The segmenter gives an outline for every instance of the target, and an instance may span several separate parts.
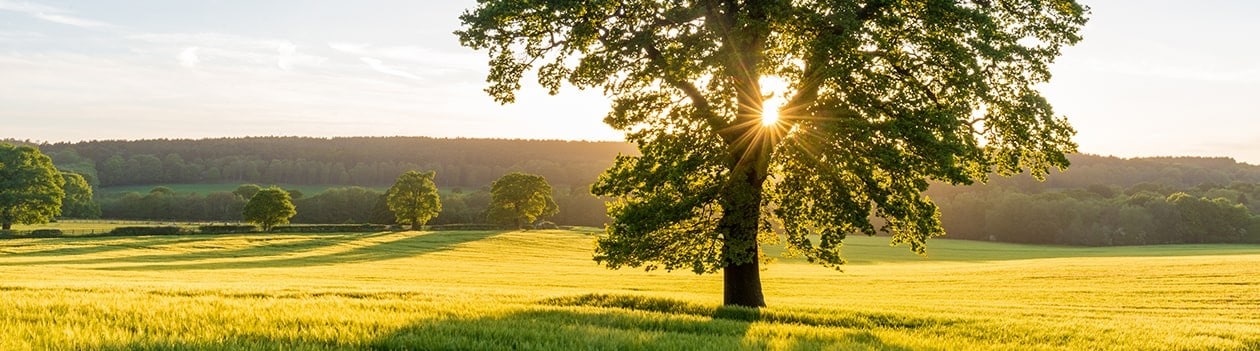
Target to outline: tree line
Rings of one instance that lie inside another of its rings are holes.
[[[1043,183],[1024,177],[992,177],[987,183],[968,186],[933,185],[927,193],[940,206],[943,225],[949,238],[1075,245],[1118,245],[1205,242],[1252,242],[1260,231],[1253,220],[1260,211],[1260,193],[1253,191],[1260,182],[1260,167],[1224,158],[1181,157],[1123,158],[1071,154],[1072,167],[1066,172],[1051,172]],[[157,184],[149,193],[94,195],[88,178],[74,172],[86,167],[87,157],[65,157],[79,153],[72,148],[51,154],[66,183],[60,216],[66,218],[109,218],[148,220],[241,221],[240,211],[248,198],[227,191],[206,194],[178,193]],[[317,194],[295,194],[292,201],[298,210],[292,222],[307,224],[348,223],[394,223],[383,200],[384,192],[349,183]],[[590,194],[590,184],[602,170],[593,168],[564,176],[575,184],[553,183],[556,204],[566,209],[551,219],[560,224],[601,226],[608,222],[603,200]],[[491,198],[490,180],[479,184],[445,186],[441,197],[442,213],[431,219],[430,224],[480,223],[485,220]],[[512,145],[524,149],[540,150],[555,147],[554,152],[580,155],[592,164],[601,152],[583,148],[603,148],[613,143],[577,143],[491,140],[487,145]],[[331,142],[335,139],[285,138],[257,138],[256,142],[284,144],[288,140]],[[170,140],[134,149],[170,154],[154,145],[181,145],[187,141]],[[446,175],[437,171],[436,185],[464,182],[444,180]],[[421,139],[417,140],[466,142],[474,146],[473,139]],[[530,159],[517,159],[515,165],[542,164]],[[128,145],[133,142],[112,141],[100,145]],[[498,156],[472,156],[468,159],[490,159]],[[527,146],[538,142],[548,147]],[[450,154],[472,154],[466,150]],[[98,145],[91,143],[59,145]],[[484,152],[499,152],[488,147]],[[370,140],[394,138],[364,138]]]
[[[939,206],[943,225],[949,238],[1025,243],[1098,246],[1191,243],[1227,243],[1260,242],[1260,166],[1243,163],[1225,157],[1156,157],[1127,159],[1076,154],[1070,157],[1072,165],[1066,172],[1049,174],[1044,182],[1020,177],[993,177],[987,183],[968,186],[954,186],[935,184],[926,192]]]
[[[636,152],[626,143],[609,142],[485,139],[448,139],[417,137],[355,137],[333,138],[281,137],[251,137],[192,140],[163,139],[128,141],[110,140],[67,143],[46,143],[37,145],[59,168],[84,175],[93,186],[156,185],[179,183],[245,183],[373,186],[391,184],[398,175],[410,170],[431,170],[442,176],[436,180],[441,187],[482,187],[512,170],[542,175],[555,185],[591,184],[597,175],[609,166],[616,154]]]
[[[1205,184],[1189,188],[1177,188],[1151,183],[1142,183],[1127,188],[1105,185],[1027,192],[1011,187],[982,187],[971,191],[950,193],[934,198],[941,209],[942,222],[950,238],[1025,243],[1098,246],[1199,243],[1260,243],[1260,214],[1251,209],[1260,209],[1260,188],[1254,183],[1236,183],[1229,185]]]
[[[243,184],[233,191],[210,192],[206,194],[192,193],[179,193],[161,185],[146,193],[132,192],[100,199],[101,218],[140,220],[218,222],[231,223],[245,221],[242,211],[247,203],[262,187],[255,184]],[[388,206],[388,193],[359,186],[329,188],[312,196],[293,190],[287,191],[297,212],[290,220],[293,224],[397,224],[395,216]],[[471,190],[455,188],[441,193],[438,202],[439,213],[424,222],[435,225],[487,223],[492,211],[493,195],[491,186]],[[544,205],[548,208],[564,208],[564,211],[548,211],[550,221],[564,225],[601,226],[607,221],[603,200],[592,195],[582,187],[561,187],[551,189],[550,202]],[[528,223],[534,220],[524,218]],[[516,225],[514,221],[506,224]]]

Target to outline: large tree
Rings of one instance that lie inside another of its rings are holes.
[[[527,223],[531,223],[540,218],[544,218],[556,215],[559,211],[558,207],[553,198],[553,189],[544,177],[532,174],[516,172],[506,174],[492,183],[491,192],[491,202],[487,211],[488,219],[494,222],[513,223],[519,230]]]
[[[64,180],[53,164],[50,158],[34,147],[26,146],[16,146],[0,142],[0,230],[10,230],[13,223],[26,224],[45,223],[61,213],[61,201],[64,196],[63,186]]]
[[[99,218],[101,215],[101,209],[98,203],[93,199],[93,190],[88,181],[81,175],[77,173],[67,172],[62,172],[64,196],[62,203],[61,216],[71,218]]]
[[[499,102],[512,102],[528,71],[554,95],[565,84],[603,90],[614,101],[605,121],[639,146],[641,156],[621,156],[592,189],[599,195],[617,197],[609,210],[614,220],[598,243],[596,259],[610,267],[689,268],[697,272],[724,272],[725,304],[764,306],[760,280],[759,238],[771,240],[780,236],[764,235],[775,220],[782,225],[788,251],[829,266],[841,265],[840,244],[848,233],[890,232],[893,241],[922,254],[927,237],[943,235],[936,206],[921,194],[930,179],[960,185],[1027,170],[1040,179],[1050,167],[1066,168],[1065,154],[1075,150],[1072,129],[1034,88],[1050,78],[1049,66],[1063,47],[1077,42],[1088,10],[1072,0],[851,0],[847,1],[723,0],[642,1],[638,0],[484,0],[461,16],[465,27],[457,33],[463,45],[489,51],[488,93]]]
[[[291,218],[296,215],[296,209],[292,203],[288,192],[278,187],[270,187],[259,190],[248,200],[243,209],[243,218],[247,221],[260,225],[264,231],[270,231],[275,225],[288,223]]]
[[[412,230],[418,230],[431,219],[437,216],[442,210],[439,193],[434,181],[435,175],[433,171],[423,173],[413,170],[400,175],[396,182],[387,192],[387,206],[394,214],[398,224],[410,224]]]

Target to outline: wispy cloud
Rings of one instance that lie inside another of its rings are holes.
[[[188,47],[181,51],[177,58],[181,66],[192,68],[196,67],[199,62],[200,64],[200,59],[197,54],[199,47]]]
[[[476,70],[482,68],[483,57],[471,51],[456,53],[444,52],[417,46],[375,46],[370,44],[338,42],[331,42],[327,45],[334,50],[351,55],[361,57],[368,57],[405,62],[422,66],[426,70],[437,74],[460,70]]]
[[[24,1],[20,2],[5,0],[0,0],[0,10],[15,12],[23,14],[46,21],[61,24],[85,28],[97,28],[112,27],[113,25],[102,21],[92,20],[75,16],[64,10],[56,7]]]
[[[424,80],[423,78],[417,75],[395,68],[385,65],[382,60],[368,57],[361,57],[360,60],[369,65],[372,69],[385,74],[416,80]]]
[[[38,13],[33,15],[38,18],[51,22],[74,26],[86,28],[93,28],[110,27],[111,25],[104,22],[91,20],[65,15],[50,13]]]
[[[127,38],[156,47],[156,51],[170,53],[176,48],[182,48],[176,58],[185,66],[187,55],[195,55],[199,64],[203,58],[209,58],[226,63],[265,66],[271,66],[287,71],[300,67],[315,67],[323,65],[328,59],[320,56],[302,53],[297,45],[287,40],[283,40],[247,37],[215,33],[172,33],[152,34],[131,35]],[[192,47],[196,47],[195,52],[187,52]],[[154,51],[152,47],[141,51]]]

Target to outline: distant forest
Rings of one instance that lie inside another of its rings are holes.
[[[299,194],[297,223],[360,223],[389,221],[388,215],[380,212],[379,192],[361,187],[387,186],[408,169],[437,171],[437,185],[449,191],[443,194],[444,212],[433,224],[483,222],[488,185],[506,172],[519,171],[543,175],[556,189],[561,214],[553,220],[562,224],[599,226],[606,221],[601,200],[589,194],[589,186],[617,155],[637,153],[631,144],[616,142],[550,141],[490,139],[446,139],[419,137],[364,137],[344,138],[252,137],[193,140],[97,141],[37,145],[63,170],[83,174],[93,186],[152,185],[198,183],[325,185],[342,186],[319,194]],[[933,185],[927,192],[941,207],[942,219],[950,238],[1073,245],[1126,245],[1180,243],[1260,242],[1260,170],[1260,166],[1239,163],[1229,158],[1167,157],[1125,159],[1087,155],[1071,155],[1072,165],[1067,172],[1052,172],[1043,183],[1024,175],[1009,178],[993,176],[987,183],[968,186]],[[179,194],[160,188],[147,194],[134,193],[99,199],[105,218],[184,220],[235,220],[240,201],[229,193]]]
[[[548,141],[492,139],[444,139],[421,137],[357,137],[343,138],[251,137],[192,140],[95,141],[38,145],[40,149],[51,157],[58,166],[84,175],[94,185],[104,186],[188,183],[332,184],[372,186],[392,184],[398,175],[408,170],[430,170],[438,172],[436,181],[440,187],[476,188],[487,185],[508,171],[520,171],[543,175],[553,184],[568,185],[590,184],[618,153],[635,153],[634,146],[619,142]]]

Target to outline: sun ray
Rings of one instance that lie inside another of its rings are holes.
[[[777,125],[780,119],[779,110],[785,102],[782,98],[774,97],[763,102],[762,108],[761,125],[767,127]]]

